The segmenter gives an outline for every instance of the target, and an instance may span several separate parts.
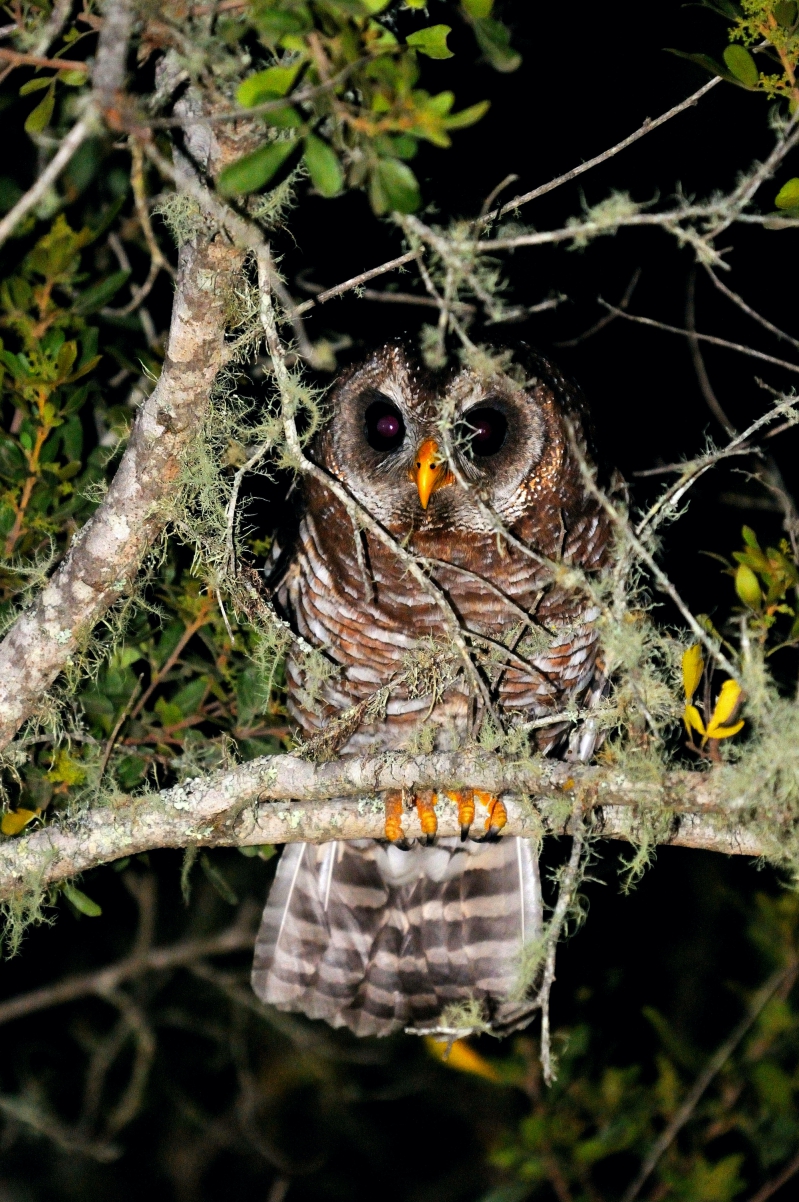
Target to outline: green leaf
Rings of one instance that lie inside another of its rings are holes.
[[[296,149],[297,143],[293,141],[281,141],[268,143],[226,167],[220,174],[217,183],[218,190],[224,195],[245,194],[257,190],[267,183]]]
[[[746,545],[760,551],[757,535],[751,528],[746,525],[742,527],[742,537]],[[795,182],[799,187],[799,178]]]
[[[300,128],[305,124],[298,111],[290,106],[286,106],[279,109],[262,114],[262,119],[265,123],[279,129]]]
[[[463,8],[469,16],[475,19],[484,19],[490,17],[493,7],[493,0],[462,0]]]
[[[379,160],[372,177],[371,195],[373,207],[377,213],[392,211],[407,213],[416,211],[421,203],[421,196],[418,182],[413,172],[405,163],[393,158],[385,158]]]
[[[83,86],[88,81],[88,71],[81,71],[77,70],[68,70],[60,72],[58,78],[68,86],[75,87]]]
[[[114,770],[116,778],[123,789],[131,790],[141,783],[146,774],[148,766],[146,760],[139,756],[133,754],[124,757],[116,764]]]
[[[700,0],[699,7],[704,7],[729,20],[736,20],[742,16],[742,9],[732,0]]]
[[[207,677],[203,675],[194,679],[180,689],[171,700],[171,707],[176,707],[185,717],[193,714],[201,704],[208,689],[209,682]]]
[[[451,27],[443,24],[438,24],[417,31],[409,35],[406,40],[407,44],[426,56],[435,59],[445,59],[453,57],[453,52],[447,47],[447,37],[451,31]]]
[[[374,15],[380,12],[387,7],[391,0],[360,0],[363,7],[370,15]]]
[[[738,79],[723,67],[712,57],[703,53],[691,53],[667,47],[665,51],[694,63],[710,73],[729,82],[739,84]]]
[[[50,87],[53,81],[54,76],[42,76],[31,79],[19,88],[19,95],[22,96]]]
[[[308,169],[313,185],[323,197],[332,198],[342,191],[344,180],[344,174],[336,154],[326,142],[314,135],[309,135],[305,140],[304,162]]]
[[[238,850],[243,855],[248,858],[258,857],[265,861],[267,861],[275,856],[278,850],[271,844],[265,844],[261,845],[255,845],[239,846]]]
[[[748,88],[755,88],[759,82],[760,74],[754,59],[746,48],[736,44],[726,47],[723,56],[725,64],[739,82]]]
[[[70,883],[63,885],[63,893],[71,904],[81,913],[89,917],[97,917],[102,915],[102,908],[85,894]]]
[[[453,129],[464,128],[472,125],[481,119],[489,109],[490,105],[490,101],[483,101],[469,107],[457,113],[446,117],[444,123],[447,129]]]
[[[44,97],[28,116],[24,124],[25,131],[30,134],[41,132],[47,127],[53,115],[55,100],[54,88],[52,86]]]
[[[799,207],[799,177],[794,177],[789,180],[782,186],[775,199],[775,204],[778,209],[791,209]]]
[[[265,102],[285,96],[291,88],[302,65],[301,60],[287,66],[274,66],[250,76],[242,82],[237,91],[236,98],[238,105],[246,108],[253,107]]]
[[[220,870],[213,864],[205,851],[200,857],[200,863],[204,873],[218,894],[230,905],[237,905],[239,901],[238,897]]]
[[[523,61],[521,55],[512,49],[510,42],[510,32],[504,24],[490,17],[474,20],[472,24],[477,42],[485,57],[495,70],[505,73],[515,71]]]
[[[745,564],[739,564],[735,577],[735,589],[742,602],[750,609],[760,610],[762,602],[762,593],[757,577],[751,568]]]
[[[159,698],[156,702],[154,708],[160,719],[162,724],[166,728],[170,728],[178,725],[184,719],[184,713],[179,707],[167,701],[163,698]]]
[[[796,23],[797,17],[797,5],[795,0],[777,0],[773,8],[773,12],[776,19],[783,28],[790,28]]]
[[[76,360],[78,351],[77,344],[73,339],[68,342],[63,343],[58,353],[56,361],[56,371],[59,379],[68,377]]]
[[[120,270],[94,285],[79,295],[73,306],[73,310],[77,315],[85,316],[97,311],[110,301],[119,290],[127,281],[131,274],[129,270]]]
[[[391,149],[395,157],[405,160],[409,160],[415,157],[418,149],[418,144],[416,139],[409,135],[405,134],[400,134],[390,139]]]

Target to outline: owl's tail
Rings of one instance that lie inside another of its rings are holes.
[[[518,996],[523,949],[542,934],[542,908],[537,860],[527,839],[505,838],[488,845],[441,839],[437,846],[405,850],[368,840],[323,845],[293,844],[285,848],[265,909],[256,945],[252,981],[255,992],[266,1003],[351,1029],[357,1036],[386,1035],[406,1027],[434,1031],[448,1007],[476,1002],[494,1032],[504,1035],[528,1022],[533,1007]]]

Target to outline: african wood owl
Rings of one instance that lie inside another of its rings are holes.
[[[583,590],[565,589],[555,565],[572,565],[593,574],[609,556],[609,521],[587,486],[575,447],[587,454],[581,397],[550,363],[532,355],[510,367],[427,372],[401,344],[389,344],[340,377],[330,397],[330,420],[311,445],[310,456],[421,565],[446,601],[446,612],[400,560],[317,479],[307,480],[300,529],[276,584],[276,599],[295,629],[337,669],[312,689],[300,658],[288,662],[288,706],[306,739],[318,741],[337,728],[341,755],[414,747],[454,749],[477,737],[490,705],[506,729],[526,730],[539,751],[587,759],[595,741],[589,723],[539,722],[575,705],[585,707],[602,691],[602,673],[597,661],[597,612]],[[462,839],[435,839],[435,813],[429,797],[416,799],[429,845],[403,846],[395,797],[387,803],[386,840],[286,846],[268,899],[256,947],[252,986],[263,1001],[367,1035],[384,1035],[405,1027],[435,1031],[459,1003],[475,1004],[494,1033],[504,1034],[528,1022],[532,1008],[518,987],[524,946],[541,934],[542,908],[537,859],[528,840],[499,836],[504,819],[502,801],[489,799],[489,832],[475,830],[472,796],[459,794]],[[482,689],[452,651],[453,622],[473,654]],[[383,703],[359,709],[360,723],[341,724],[341,715],[379,695]],[[421,670],[432,662],[450,666],[442,673]]]

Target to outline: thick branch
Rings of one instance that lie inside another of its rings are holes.
[[[121,464],[100,507],[75,538],[65,560],[31,606],[23,612],[0,645],[0,748],[6,745],[104,613],[125,592],[136,573],[143,556],[165,523],[167,497],[174,489],[184,448],[196,433],[206,413],[210,391],[223,359],[225,310],[232,274],[240,268],[240,255],[220,239],[210,244],[201,241],[182,248],[167,352],[163,370],[155,390],[141,408]]]
[[[663,843],[755,856],[779,850],[765,847],[762,839],[736,827],[737,803],[723,803],[718,774],[674,771],[656,783],[625,778],[618,770],[543,760],[508,763],[489,753],[471,753],[443,753],[419,758],[391,752],[378,757],[348,758],[318,765],[289,755],[258,758],[230,771],[188,781],[163,792],[135,798],[121,796],[112,804],[88,809],[78,817],[60,820],[0,845],[0,898],[8,898],[21,888],[49,885],[117,858],[164,847],[231,845],[236,846],[383,837],[384,815],[381,794],[388,790],[451,789],[469,787],[504,796],[508,812],[507,833],[539,838],[543,833],[569,834],[575,797],[581,800],[584,812],[595,811],[595,832],[603,837],[631,840],[641,837],[647,817],[657,819]],[[460,832],[455,803],[442,799],[438,805],[440,836],[454,836]],[[409,809],[403,820],[407,837],[421,835],[416,810]],[[478,802],[474,835],[483,834],[487,812]]]

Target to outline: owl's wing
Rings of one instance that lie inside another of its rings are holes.
[[[407,851],[372,841],[286,846],[268,899],[256,945],[252,982],[255,992],[264,1001],[285,1010],[299,1011],[337,1027],[347,1026],[357,1035],[386,1035],[406,1027],[434,1029],[449,1005],[477,1000],[496,1033],[506,1034],[527,1022],[533,1010],[518,992],[524,947],[541,937],[542,909],[537,860],[527,839],[507,838],[488,845],[444,839],[435,848],[420,847]]]

